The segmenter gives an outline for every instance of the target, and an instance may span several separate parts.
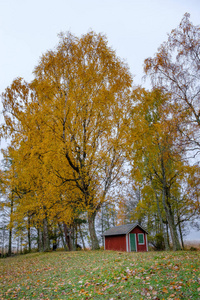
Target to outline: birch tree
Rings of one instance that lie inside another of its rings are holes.
[[[189,150],[192,150],[195,155],[199,153],[200,145],[199,135],[200,133],[200,55],[200,27],[193,25],[190,20],[190,16],[187,12],[181,21],[180,25],[168,35],[168,40],[161,45],[154,57],[146,59],[144,69],[147,75],[151,78],[153,86],[163,89],[165,92],[170,94],[172,104],[173,104],[172,108],[175,114],[178,129],[180,134],[179,139],[179,145],[185,147]],[[177,140],[177,147],[178,145],[178,138]]]
[[[92,249],[97,249],[99,245],[95,230],[95,217],[106,197],[108,191],[112,184],[118,177],[124,161],[123,150],[121,146],[123,139],[124,129],[130,106],[130,91],[132,80],[128,67],[122,60],[118,58],[113,50],[109,47],[105,36],[90,32],[78,38],[70,33],[60,35],[60,40],[58,46],[44,54],[34,72],[35,78],[30,84],[24,83],[18,78],[6,91],[3,96],[4,114],[7,126],[6,130],[10,131],[14,139],[18,139],[18,146],[30,145],[29,160],[37,155],[44,163],[43,172],[44,182],[49,175],[57,179],[66,189],[66,194],[70,193],[74,199],[79,199],[79,205],[82,211],[87,211],[89,228],[92,244]],[[80,197],[75,197],[72,193],[78,193]]]
[[[140,89],[134,92],[134,97],[135,105],[132,112],[132,118],[130,121],[130,126],[131,130],[130,135],[132,138],[129,150],[130,159],[132,162],[132,176],[136,182],[143,182],[144,187],[142,192],[144,205],[146,208],[154,207],[157,211],[164,237],[166,250],[168,249],[167,236],[163,225],[164,219],[168,223],[170,230],[173,247],[173,250],[180,250],[180,243],[177,228],[176,204],[174,198],[178,191],[185,185],[184,181],[187,177],[187,173],[190,168],[187,162],[183,160],[184,152],[177,152],[176,147],[177,129],[176,122],[173,117],[169,96],[164,94],[159,90],[154,90],[150,93]],[[193,208],[190,207],[191,202],[188,196],[186,202],[182,202],[185,208],[190,208],[190,213],[186,216],[192,216],[192,211],[198,201],[198,196],[193,202]],[[152,192],[149,194],[151,203],[146,205],[144,204],[150,200],[145,194],[147,190],[147,185],[150,185],[152,191],[153,191],[154,197],[152,197]],[[152,201],[156,202],[152,206]]]

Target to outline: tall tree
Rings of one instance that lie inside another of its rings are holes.
[[[200,146],[199,133],[200,135],[200,112],[199,108],[200,104],[200,27],[192,24],[189,19],[190,15],[186,12],[179,26],[168,35],[168,40],[161,45],[153,58],[147,58],[145,61],[145,73],[150,76],[154,87],[162,88],[165,92],[170,94],[173,105],[173,109],[175,114],[180,134],[179,141],[181,146],[184,145],[190,150],[195,150],[195,154],[199,152]]]
[[[133,177],[136,182],[143,182],[142,199],[144,203],[149,201],[149,197],[155,199],[155,206],[149,204],[145,205],[145,209],[152,207],[157,210],[162,231],[164,231],[163,222],[166,220],[169,226],[174,250],[180,250],[180,244],[177,229],[176,215],[175,212],[177,208],[174,199],[178,189],[180,190],[183,183],[184,176],[186,176],[189,167],[183,159],[184,152],[177,153],[176,148],[177,126],[173,119],[173,114],[171,114],[171,104],[168,97],[159,90],[154,90],[150,93],[140,89],[134,92],[135,105],[132,112],[132,119],[130,119],[130,132],[131,142],[128,148],[133,167],[132,172]],[[167,247],[167,239],[164,233],[166,249]],[[146,189],[148,184],[151,188],[150,190]],[[187,200],[185,206],[190,204]]]
[[[130,96],[130,90],[132,79],[127,65],[118,58],[115,53],[108,45],[106,38],[102,35],[90,32],[80,38],[75,37],[70,33],[60,35],[60,41],[55,50],[49,51],[43,55],[38,65],[35,69],[35,80],[30,84],[22,83],[21,79],[16,80],[6,91],[3,96],[4,112],[7,127],[13,135],[15,139],[19,139],[20,147],[29,144],[29,160],[36,156],[44,162],[42,169],[43,178],[56,175],[62,184],[69,183],[66,189],[66,193],[73,190],[72,197],[79,200],[78,205],[88,213],[89,228],[93,249],[97,249],[99,245],[95,230],[95,220],[96,214],[100,208],[112,183],[118,176],[124,160],[121,145],[123,138],[123,131],[129,108]],[[73,195],[74,191],[79,194],[78,198]],[[10,111],[11,115],[6,112]]]

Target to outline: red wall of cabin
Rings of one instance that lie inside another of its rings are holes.
[[[105,250],[113,250],[122,251],[126,251],[126,235],[117,235],[115,236],[105,236]]]
[[[147,251],[146,239],[146,235],[145,231],[143,231],[140,227],[136,227],[129,233],[135,233],[136,235],[137,251],[138,252],[142,252]],[[144,245],[139,245],[138,242],[138,233],[143,233],[144,235]],[[129,244],[129,248],[130,250],[130,246]]]

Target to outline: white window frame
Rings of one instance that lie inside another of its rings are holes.
[[[144,245],[145,243],[144,237],[144,233],[138,233],[138,245]],[[143,243],[140,243],[139,240],[139,235],[142,235],[143,237]]]

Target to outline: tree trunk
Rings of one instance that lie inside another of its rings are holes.
[[[157,208],[158,215],[160,223],[162,233],[163,233],[164,240],[165,250],[169,251],[170,250],[168,241],[167,236],[167,234],[164,227],[163,222],[163,221],[160,208],[158,196],[155,188],[152,183],[152,180],[151,182],[154,192],[156,200]]]
[[[174,241],[173,246],[173,250],[176,251],[181,250],[181,247],[178,235],[177,230],[175,223],[173,211],[172,210],[170,204],[167,204],[169,212],[170,222],[170,223],[172,227],[172,232],[173,236],[172,238]]]
[[[72,229],[72,234],[71,238],[72,242],[72,250],[75,251],[76,250],[75,239],[75,228],[74,223]]]
[[[9,243],[8,252],[8,256],[11,256],[12,252],[12,228],[10,228],[9,231]]]
[[[162,200],[163,204],[166,214],[167,219],[169,226],[172,240],[172,244],[173,248],[174,251],[181,250],[180,242],[179,241],[177,232],[174,220],[174,217],[170,206],[169,205],[166,200],[166,194],[167,194],[165,185],[163,185],[163,191]]]
[[[77,251],[78,237],[78,232],[77,223],[75,226],[75,247]]]
[[[21,235],[20,237],[20,252],[22,255],[23,251],[23,240]]]
[[[85,250],[86,250],[85,244],[82,232],[80,223],[79,225],[79,230],[82,243],[84,251]]]
[[[43,251],[43,247],[42,236],[42,232],[40,228],[38,226],[37,231],[38,235],[37,239],[38,247],[38,251],[41,252]]]
[[[20,237],[18,235],[17,244],[17,254],[21,253],[20,252]]]
[[[56,251],[58,244],[58,239],[57,230],[57,226],[55,226],[53,230],[53,251]]]
[[[88,213],[88,219],[89,229],[91,241],[92,250],[98,250],[99,248],[99,243],[96,235],[95,226],[95,222],[96,212],[92,213]]]
[[[163,159],[161,159],[162,178],[163,182],[162,183],[162,201],[163,205],[166,215],[170,230],[172,240],[173,250],[176,251],[181,249],[180,243],[179,241],[177,232],[174,220],[174,216],[169,202],[170,196],[169,186],[168,188],[167,185],[165,172],[165,169]]]
[[[13,193],[11,197],[10,210],[10,217],[9,232],[9,243],[8,252],[8,256],[11,256],[12,252],[12,234],[13,222],[12,218],[13,212]]]
[[[30,217],[28,214],[28,240],[29,252],[31,252],[31,238],[30,225]]]
[[[5,240],[5,227],[3,224],[3,228],[2,231],[3,229],[2,236],[2,258],[4,256],[5,252],[4,248]]]
[[[69,251],[72,251],[72,248],[71,235],[70,231],[65,223],[63,223],[64,229],[65,238],[67,246],[68,246]]]
[[[182,230],[181,226],[180,217],[178,213],[178,225],[180,237],[182,246],[183,251],[184,249],[184,244]]]
[[[50,241],[49,237],[48,222],[47,217],[45,217],[45,219],[43,221],[43,251],[49,251],[50,249]]]
[[[63,231],[60,223],[58,221],[58,225],[60,232],[61,238],[64,249],[66,252],[68,250],[67,247],[64,237]]]
[[[101,229],[102,241],[102,245],[104,248],[104,235],[103,237],[104,229],[104,208],[102,204],[101,211]]]
[[[168,245],[170,245],[169,232],[169,228],[167,220],[166,222],[166,229],[167,237]]]

